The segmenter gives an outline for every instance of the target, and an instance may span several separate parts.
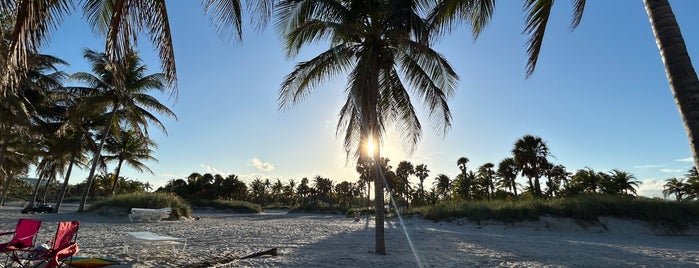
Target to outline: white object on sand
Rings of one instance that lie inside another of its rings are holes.
[[[161,219],[170,217],[171,208],[152,209],[144,208],[132,208],[130,213],[129,218],[131,222],[156,222],[161,220]]]
[[[129,241],[140,246],[136,258],[138,261],[140,258],[140,253],[144,246],[148,245],[148,246],[171,245],[173,246],[173,252],[177,252],[177,246],[182,244],[182,250],[184,251],[187,242],[187,238],[181,238],[161,235],[151,232],[143,231],[145,232],[125,232],[131,239]],[[128,248],[129,244],[124,244],[124,251],[128,253]]]

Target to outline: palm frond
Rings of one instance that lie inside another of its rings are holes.
[[[524,33],[528,35],[527,48],[528,59],[525,73],[527,77],[531,76],[535,70],[544,37],[547,24],[553,4],[553,0],[525,0],[524,10],[526,14]]]

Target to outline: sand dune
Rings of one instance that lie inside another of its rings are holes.
[[[699,233],[695,227],[683,235],[671,234],[636,221],[613,219],[602,219],[599,224],[581,225],[571,220],[552,218],[544,218],[537,222],[506,224],[489,222],[479,225],[463,220],[436,222],[414,218],[404,220],[392,219],[386,223],[386,241],[388,256],[373,255],[374,243],[373,219],[362,218],[358,221],[338,215],[300,214],[272,211],[256,215],[242,214],[229,214],[211,211],[195,211],[194,216],[200,220],[168,221],[153,223],[130,223],[127,217],[109,217],[68,211],[56,214],[24,215],[19,213],[20,208],[11,206],[0,209],[0,231],[12,230],[18,218],[23,217],[43,220],[39,240],[43,241],[51,238],[54,234],[57,222],[76,219],[82,221],[78,239],[81,250],[79,256],[111,258],[122,261],[122,265],[112,267],[252,267],[636,267],[699,267]],[[132,248],[124,253],[124,246],[131,243],[124,232],[147,231],[188,239],[185,252],[174,252],[170,245],[141,249]],[[233,259],[271,248],[278,248],[278,256],[264,256],[242,260]],[[139,249],[145,259],[135,260]]]

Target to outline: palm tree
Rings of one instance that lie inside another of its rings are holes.
[[[561,165],[554,165],[552,164],[546,173],[548,178],[547,185],[547,196],[549,197],[558,196],[560,193],[561,185],[565,184],[564,188],[568,184],[569,178],[572,174],[566,170],[565,166]]]
[[[598,173],[591,168],[587,167],[579,170],[572,176],[571,187],[573,188],[580,189],[588,193],[597,193],[601,189],[601,185],[604,179],[603,173]]]
[[[485,190],[486,192],[487,198],[493,198],[495,193],[494,178],[495,177],[494,164],[490,163],[486,163],[482,165],[481,165],[478,170],[478,176],[484,183]]]
[[[370,203],[371,183],[373,181],[373,177],[371,175],[373,168],[373,162],[368,158],[360,158],[357,162],[356,170],[360,175],[359,181],[368,188],[366,193],[367,197],[367,207],[370,207],[371,201]]]
[[[470,191],[470,186],[471,182],[468,179],[466,175],[467,169],[466,165],[469,161],[469,159],[465,157],[460,157],[457,161],[457,165],[461,172],[464,186],[465,186],[463,190],[465,194],[465,197],[467,200],[471,198]]]
[[[634,175],[627,172],[615,169],[609,172],[610,178],[615,190],[616,194],[632,195],[636,195],[636,189],[639,185],[641,181],[638,181]]]
[[[516,182],[517,172],[517,167],[515,163],[513,158],[508,157],[504,159],[498,164],[498,168],[496,174],[496,176],[501,179],[499,183],[502,187],[509,188],[513,192],[515,197],[518,197],[517,190]]]
[[[666,180],[666,182],[664,186],[663,194],[667,199],[667,196],[672,195],[670,194],[675,195],[676,201],[680,201],[684,200],[683,197],[685,195],[686,191],[686,187],[683,179],[673,178],[671,178]]]
[[[406,204],[406,208],[410,209],[409,208],[409,193],[411,192],[411,188],[409,180],[410,176],[415,174],[414,166],[410,162],[406,161],[401,161],[398,165],[395,172],[398,179],[397,186],[395,190],[397,193],[402,194]]]
[[[83,192],[81,202],[78,210],[83,212],[96,167],[100,160],[104,144],[113,126],[118,126],[121,121],[134,129],[143,130],[146,134],[149,123],[157,127],[167,134],[163,125],[158,118],[148,110],[152,110],[176,119],[175,115],[171,110],[161,103],[154,97],[146,93],[151,90],[165,91],[165,76],[159,73],[148,75],[144,74],[147,70],[146,66],[141,64],[141,59],[133,50],[124,61],[117,64],[111,64],[106,54],[87,49],[84,53],[85,58],[91,63],[93,74],[81,72],[71,75],[71,79],[87,84],[93,91],[92,95],[82,100],[87,103],[105,109],[108,120],[99,135],[101,139],[99,146],[93,153],[93,160],[86,186]],[[116,76],[113,70],[123,68],[123,76]],[[116,82],[117,77],[124,77],[125,81]]]
[[[110,190],[110,194],[114,194],[116,189],[117,183],[123,163],[125,163],[140,172],[146,171],[152,174],[152,170],[141,160],[158,161],[151,155],[153,152],[153,148],[157,148],[157,144],[148,137],[139,132],[132,129],[119,129],[118,135],[111,135],[105,140],[104,150],[111,154],[103,156],[105,162],[113,161],[117,161],[117,166],[115,170]]]
[[[337,129],[344,133],[344,145],[348,158],[371,157],[375,162],[381,158],[380,150],[386,126],[389,122],[400,128],[401,137],[409,152],[413,152],[421,136],[421,126],[401,76],[427,104],[431,116],[439,125],[440,133],[447,133],[452,118],[446,101],[455,89],[457,76],[445,58],[431,48],[427,38],[430,27],[420,15],[417,1],[392,0],[364,1],[329,0],[325,1],[303,0],[283,0],[278,6],[279,21],[278,25],[283,35],[288,56],[295,57],[303,46],[327,38],[330,42],[330,48],[311,60],[297,64],[293,72],[286,77],[279,92],[280,109],[284,109],[302,100],[316,86],[330,77],[348,72],[346,92],[347,99],[340,111],[340,117]],[[376,219],[376,254],[385,254],[383,198],[375,198]],[[375,179],[375,196],[381,196],[383,192],[383,179]],[[365,149],[367,144],[375,144],[376,150],[368,154]],[[379,178],[379,166],[374,165],[374,177]]]
[[[695,105],[695,93],[699,84],[699,79],[693,66],[678,23],[668,0],[643,0],[662,60],[664,64],[667,78],[684,126],[688,134],[690,146],[694,161],[694,167],[699,166],[699,117],[693,115],[699,113],[699,106]],[[493,15],[495,0],[440,0],[430,16],[433,22],[443,29],[447,30],[462,20],[470,24],[473,33],[476,38]],[[537,63],[551,11],[555,1],[549,0],[524,0],[524,10],[526,18],[524,32],[529,35],[527,46],[528,61],[526,71],[527,78],[533,74]],[[587,0],[574,0],[573,8],[574,12],[570,29],[574,29],[580,24]]]
[[[419,204],[423,206],[425,199],[424,180],[429,176],[430,171],[425,164],[418,164],[415,168],[415,174],[419,179],[419,194],[418,192],[419,200]]]
[[[176,73],[176,66],[166,1],[162,0],[142,0],[138,1],[116,0],[88,0],[80,2],[83,16],[95,32],[104,35],[106,56],[113,65],[129,57],[129,51],[137,44],[136,40],[144,34],[148,36],[154,48],[158,50],[165,80],[169,88],[175,89]],[[47,37],[57,28],[64,17],[70,15],[74,10],[73,0],[60,0],[54,1],[38,0],[36,1],[4,1],[0,7],[0,13],[7,14],[12,18],[17,18],[11,23],[3,23],[3,27],[9,28],[12,34],[8,36],[7,55],[0,59],[0,96],[13,89],[22,76],[21,70],[28,65],[28,55],[35,52],[47,42]],[[239,40],[242,36],[241,7],[241,0],[202,0],[204,13],[208,14],[220,35],[225,38],[236,36]],[[260,27],[264,26],[271,15],[272,8],[276,0],[251,0],[246,2],[249,10]],[[117,71],[116,76],[127,75]],[[121,83],[122,79],[117,79],[117,83]]]
[[[433,183],[435,188],[435,192],[444,200],[449,199],[449,195],[451,184],[450,178],[447,175],[443,174],[438,174]]]
[[[526,135],[516,142],[512,151],[517,169],[521,174],[529,179],[529,186],[534,196],[538,198],[542,196],[539,179],[543,175],[545,168],[549,165],[547,158],[549,154],[549,149],[543,140],[539,137],[530,135]],[[535,182],[531,182],[533,178]]]

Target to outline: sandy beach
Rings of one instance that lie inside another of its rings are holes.
[[[78,236],[80,252],[77,256],[110,258],[122,261],[121,265],[111,267],[530,267],[699,267],[699,228],[693,228],[681,235],[654,228],[642,222],[607,218],[601,220],[599,224],[579,224],[571,220],[546,217],[537,222],[507,224],[488,222],[478,224],[461,219],[449,221],[437,222],[416,218],[388,220],[386,226],[387,256],[373,255],[374,243],[373,219],[362,218],[358,220],[338,215],[288,213],[282,210],[267,211],[261,214],[235,214],[212,211],[193,211],[194,219],[145,223],[131,223],[127,217],[115,217],[73,212],[69,206],[65,212],[54,214],[20,214],[20,206],[5,206],[0,211],[0,231],[13,230],[19,217],[43,220],[38,242],[53,238],[58,221],[81,220]],[[188,239],[185,251],[176,251],[170,246],[136,247],[125,233],[144,231]],[[272,248],[278,248],[278,256],[263,256],[241,260],[233,259]],[[131,245],[126,252],[125,245]]]

